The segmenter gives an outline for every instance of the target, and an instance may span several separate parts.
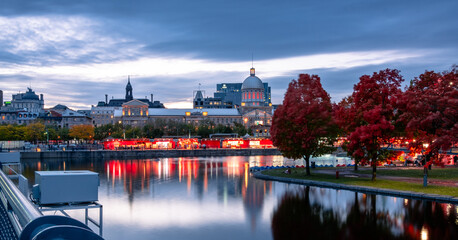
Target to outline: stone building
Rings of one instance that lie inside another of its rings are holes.
[[[92,123],[95,127],[108,124],[115,124],[116,122],[114,119],[114,112],[118,110],[122,110],[124,105],[125,104],[133,100],[143,103],[149,108],[164,108],[164,105],[159,101],[154,101],[152,93],[151,95],[151,99],[143,98],[134,99],[133,94],[133,89],[132,85],[130,81],[130,77],[128,77],[128,82],[125,88],[125,98],[121,99],[117,99],[111,98],[113,99],[108,100],[108,94],[105,95],[105,101],[100,101],[96,106],[92,106],[91,111]]]
[[[54,107],[46,110],[43,114],[40,114],[39,119],[41,119],[45,125],[50,126],[55,126],[59,128],[70,128],[76,125],[92,125],[92,119],[88,116],[86,114],[75,111],[71,109],[66,106],[58,104]]]
[[[26,125],[36,120],[40,114],[44,113],[44,105],[43,94],[37,95],[31,88],[27,88],[27,92],[23,93],[13,94],[12,96],[12,100],[0,108],[0,124],[22,124]],[[3,104],[3,98],[2,101]]]
[[[272,120],[272,105],[270,102],[270,96],[265,95],[265,85],[255,74],[253,67],[250,71],[250,76],[246,78],[240,86],[240,106],[236,107],[232,107],[224,106],[224,102],[217,98],[204,98],[201,90],[197,91],[194,97],[194,109],[176,109],[152,108],[146,103],[140,100],[134,99],[128,102],[123,103],[121,108],[113,109],[113,115],[106,114],[105,119],[109,119],[114,123],[120,123],[125,125],[138,126],[144,126],[145,124],[152,123],[160,119],[168,121],[168,120],[180,122],[198,124],[203,121],[209,121],[216,125],[220,124],[230,126],[236,123],[242,124],[247,128],[251,128],[255,137],[270,137],[270,128]],[[98,111],[104,111],[101,107]],[[126,97],[130,95],[126,93]]]

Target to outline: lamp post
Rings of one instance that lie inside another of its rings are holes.
[[[430,144],[425,143],[424,145],[423,143],[423,156],[425,160],[424,171],[423,183],[423,187],[427,187],[427,177],[428,171],[427,167],[426,156],[424,155],[425,151],[425,149],[427,149],[429,145]]]
[[[47,140],[47,144],[49,144],[49,137],[48,130],[46,130],[44,134],[46,135]]]

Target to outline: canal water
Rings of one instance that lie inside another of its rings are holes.
[[[342,190],[338,190],[259,180],[252,177],[249,171],[250,166],[281,165],[292,165],[303,164],[278,156],[232,156],[228,157],[193,158],[169,158],[138,160],[119,160],[39,161],[24,163],[23,173],[29,180],[30,186],[34,181],[34,170],[90,170],[100,173],[99,201],[103,206],[103,236],[107,239],[197,239],[342,239],[458,239],[458,206],[450,204],[358,193]],[[71,215],[82,221],[84,211],[73,211]],[[97,219],[97,210],[91,210],[90,215]]]

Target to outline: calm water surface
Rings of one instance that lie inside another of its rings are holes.
[[[33,183],[35,170],[91,170],[100,173],[99,201],[103,206],[103,236],[108,239],[286,239],[458,239],[458,206],[440,203],[375,195],[368,195],[349,191],[312,187],[259,180],[250,176],[249,166],[280,165],[293,165],[297,163],[279,156],[255,156],[251,157],[233,156],[231,157],[197,158],[170,158],[138,160],[60,161],[37,161],[24,164],[24,175]],[[83,211],[70,213],[81,221]],[[96,217],[96,210],[90,214]]]

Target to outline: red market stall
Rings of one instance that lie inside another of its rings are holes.
[[[272,140],[268,139],[251,139],[246,141],[249,141],[249,148],[272,148],[273,146]]]
[[[176,145],[173,139],[154,139],[154,141],[152,143],[152,148],[155,149],[174,149]]]
[[[201,143],[202,148],[221,148],[221,140],[219,139],[203,139],[202,138]]]
[[[198,149],[199,147],[199,142],[197,138],[179,138],[178,140],[178,144],[177,148],[180,149]]]
[[[249,140],[245,140],[240,138],[241,139],[226,139],[222,141],[222,148],[234,148],[232,149],[239,148],[248,148],[249,146]]]
[[[152,147],[152,143],[147,139],[107,139],[103,141],[104,149],[112,150],[119,149],[149,149]]]

